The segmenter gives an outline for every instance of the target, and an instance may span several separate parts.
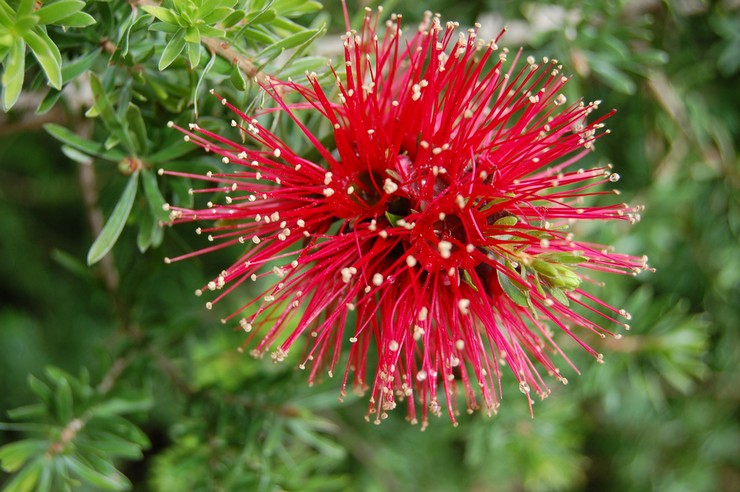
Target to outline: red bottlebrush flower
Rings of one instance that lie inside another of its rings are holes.
[[[489,413],[498,409],[502,373],[510,371],[532,404],[531,391],[543,398],[550,392],[538,371],[543,370],[565,383],[549,353],[559,354],[572,365],[553,340],[553,329],[563,331],[597,359],[602,357],[576,336],[575,327],[602,335],[612,334],[580,313],[590,311],[603,320],[627,327],[628,313],[611,307],[581,288],[589,270],[631,274],[646,268],[646,259],[614,253],[604,246],[575,241],[568,229],[573,220],[637,220],[639,211],[624,204],[590,207],[582,205],[584,197],[613,193],[598,186],[619,178],[607,168],[578,169],[574,167],[603,133],[602,118],[586,121],[599,104],[567,103],[560,91],[567,82],[556,60],[508,60],[508,51],[478,39],[475,30],[456,34],[457,23],[442,24],[430,14],[411,39],[402,39],[400,18],[392,15],[379,39],[378,17],[367,13],[362,30],[344,36],[344,71],[334,71],[339,94],[326,93],[312,73],[304,84],[269,80],[261,85],[276,105],[257,116],[266,118],[278,111],[291,119],[322,158],[313,161],[296,154],[263,124],[221,99],[239,118],[231,124],[242,132],[248,142],[234,141],[195,125],[179,129],[192,142],[220,156],[234,171],[200,176],[168,171],[214,184],[197,192],[225,192],[225,202],[200,211],[171,207],[172,222],[213,221],[213,225],[202,229],[215,245],[168,261],[178,260],[229,246],[241,247],[242,255],[202,290],[216,291],[208,309],[245,281],[268,278],[272,281],[266,290],[223,321],[238,320],[256,357],[269,352],[275,361],[282,361],[301,338],[307,342],[299,364],[313,382],[322,370],[342,373],[341,394],[350,386],[370,393],[369,415],[378,421],[404,399],[410,421],[426,425],[428,413],[439,415],[445,407],[454,424],[461,392],[469,411],[483,406]],[[319,112],[333,127],[333,141],[329,147],[303,125],[299,112]],[[288,92],[298,93],[303,102],[287,102]]]

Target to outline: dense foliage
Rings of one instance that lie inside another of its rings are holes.
[[[0,0],[0,55],[3,110],[0,120],[0,324],[0,481],[7,490],[368,490],[740,490],[740,373],[740,254],[740,100],[740,9],[734,2],[564,1],[556,3],[430,0],[427,5],[386,4],[386,10],[402,10],[409,29],[429,9],[467,25],[480,21],[484,37],[495,37],[505,20],[510,29],[501,42],[537,57],[557,57],[572,75],[567,98],[602,99],[602,106],[619,110],[607,123],[612,133],[599,141],[591,163],[614,163],[624,201],[646,205],[640,224],[588,228],[578,232],[630,254],[648,253],[657,273],[610,280],[600,296],[632,312],[631,331],[620,340],[586,340],[606,356],[602,366],[584,354],[574,356],[583,374],[565,374],[571,382],[534,407],[534,420],[514,381],[504,391],[506,403],[495,417],[462,415],[458,428],[434,418],[424,433],[395,414],[378,426],[365,423],[366,399],[350,396],[338,403],[336,381],[325,380],[309,388],[301,371],[237,353],[242,337],[218,321],[260,290],[246,286],[219,312],[205,310],[192,291],[234,259],[227,250],[168,266],[161,261],[209,244],[188,227],[162,228],[164,202],[192,209],[191,182],[157,176],[158,167],[198,173],[220,169],[220,162],[196,150],[165,123],[207,122],[210,129],[228,130],[230,117],[207,89],[215,88],[240,108],[255,109],[266,103],[253,81],[269,74],[288,79],[314,70],[330,88],[325,59],[338,53],[336,40],[344,25],[339,2],[280,0],[55,1]],[[299,153],[304,141],[287,142]]]

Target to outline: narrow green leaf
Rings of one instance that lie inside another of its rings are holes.
[[[28,16],[32,14],[35,2],[34,0],[20,0],[17,8],[16,13],[17,18],[22,18],[20,17]]]
[[[147,411],[151,409],[153,405],[153,399],[146,397],[142,398],[134,399],[112,398],[96,406],[93,411],[96,416],[103,415],[108,415],[112,414],[117,415]]]
[[[124,158],[125,154],[117,150],[106,151],[104,147],[101,143],[87,140],[77,135],[70,130],[54,123],[44,124],[44,129],[51,135],[59,141],[85,153],[111,161],[118,162]]]
[[[146,198],[153,216],[159,221],[167,222],[169,219],[169,213],[163,209],[166,203],[158,187],[156,176],[150,170],[144,170],[142,173],[142,182]]]
[[[184,38],[186,42],[191,43],[200,43],[200,34],[197,27],[191,26],[185,30],[186,33]]]
[[[282,78],[303,76],[307,72],[312,72],[320,69],[326,66],[327,58],[320,56],[306,56],[290,63],[287,63],[277,72]]]
[[[127,479],[115,469],[110,473],[104,474],[95,470],[75,457],[68,456],[64,458],[71,470],[83,480],[92,485],[107,490],[124,490],[128,488],[129,484]]]
[[[52,492],[53,470],[49,463],[49,465],[43,467],[41,475],[36,488],[36,492]]]
[[[126,187],[118,202],[100,234],[91,247],[87,256],[87,264],[91,265],[97,262],[107,254],[116,242],[124,227],[133,206],[137,190],[138,177],[139,172],[132,174]]]
[[[201,48],[199,43],[193,43],[191,42],[187,44],[187,52],[190,65],[193,69],[197,68],[199,64],[200,60],[201,52]]]
[[[499,283],[506,295],[519,306],[528,307],[528,297],[518,285],[518,283],[514,283],[509,276],[498,270],[497,271],[497,275]]]
[[[149,28],[150,31],[163,32],[173,34],[177,33],[180,29],[179,26],[173,24],[162,22],[154,22]]]
[[[137,221],[138,230],[136,242],[138,251],[143,254],[148,250],[151,245],[154,232],[154,227],[158,227],[157,222],[152,215],[149,210],[145,210],[141,216]]]
[[[36,113],[40,115],[44,114],[51,110],[61,97],[62,92],[52,88],[50,88],[41,101],[36,109]]]
[[[146,5],[142,7],[144,11],[161,21],[170,24],[179,25],[178,19],[174,12],[169,9],[163,7]]]
[[[90,279],[90,270],[76,257],[62,250],[54,248],[51,252],[51,259],[67,271],[83,279]]]
[[[97,75],[91,72],[90,75],[90,85],[95,103],[95,107],[103,122],[111,133],[111,136],[122,144],[130,155],[135,155],[137,150],[127,129],[114,110],[111,102]]]
[[[60,380],[56,388],[55,399],[56,414],[61,423],[66,424],[74,418],[74,412],[72,391],[68,380],[65,378]]]
[[[312,30],[308,30],[291,35],[269,46],[257,55],[258,59],[264,57],[270,60],[280,55],[283,51],[297,46],[309,40],[320,31],[314,29]]]
[[[38,458],[25,467],[6,484],[3,489],[3,492],[27,492],[33,490],[38,482],[42,472],[44,463],[42,458]]]
[[[192,142],[187,142],[180,138],[175,141],[165,145],[157,152],[149,156],[148,161],[154,164],[159,164],[173,160],[195,150],[195,148]]]
[[[232,27],[241,21],[245,16],[244,10],[235,10],[228,15],[221,23],[222,26],[227,29]]]
[[[556,299],[557,301],[566,306],[570,305],[569,304],[569,301],[567,297],[563,291],[559,288],[555,287],[551,287],[549,290],[552,297]]]
[[[132,137],[136,139],[135,146],[142,154],[146,154],[148,146],[148,142],[146,126],[144,122],[140,108],[133,103],[129,103],[126,113],[126,119],[128,126],[132,133]]]
[[[47,406],[43,404],[37,403],[38,404],[33,404],[15,408],[7,411],[9,417],[14,420],[28,420],[35,419],[39,417],[47,415]],[[6,424],[11,426],[16,425],[23,428],[24,424]],[[0,424],[0,428],[2,428],[4,424]],[[32,424],[25,424],[28,425],[34,425]]]
[[[48,3],[42,6],[36,13],[39,18],[39,23],[44,24],[54,24],[58,21],[78,12],[85,6],[85,2],[81,0],[59,0],[52,3]]]
[[[21,92],[24,79],[25,69],[25,48],[26,44],[22,38],[16,38],[11,46],[7,56],[4,62],[4,71],[2,76],[3,96],[3,109],[7,111],[11,109],[17,100]]]
[[[228,17],[232,12],[231,8],[224,7],[220,7],[214,9],[202,17],[203,22],[210,25],[214,24]]]
[[[61,55],[57,46],[41,28],[36,28],[23,34],[23,38],[26,42],[41,66],[45,74],[49,84],[56,89],[61,90],[62,86],[61,61]]]
[[[293,17],[315,12],[322,9],[322,4],[316,1],[296,0],[276,0],[269,6],[284,16],[289,17]]]
[[[186,31],[185,29],[179,29],[165,47],[159,62],[158,68],[161,72],[168,67],[180,54],[186,45],[185,37]]]
[[[45,404],[49,406],[53,398],[53,393],[47,384],[42,381],[29,373],[27,381],[30,388],[41,400]]]
[[[30,458],[36,454],[43,454],[47,449],[49,444],[47,441],[38,439],[27,439],[11,443],[0,447],[0,464],[3,470],[8,473],[14,473],[22,467]]]
[[[84,12],[78,12],[63,19],[56,23],[62,26],[74,28],[82,28],[90,26],[96,24],[95,18],[88,14]]]
[[[201,92],[201,88],[203,83],[218,57],[214,52],[211,56],[203,71],[201,73],[194,89],[193,96],[193,109],[196,120],[199,115],[198,109],[199,107],[199,97]],[[238,67],[234,64],[235,69],[239,71]]]

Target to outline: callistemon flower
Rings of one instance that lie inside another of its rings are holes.
[[[324,89],[313,73],[303,82],[267,80],[260,84],[276,105],[249,116],[222,98],[221,102],[234,112],[240,138],[231,139],[194,124],[180,129],[188,140],[221,157],[228,171],[202,176],[171,171],[166,174],[200,179],[211,184],[195,193],[224,193],[223,200],[199,211],[170,206],[172,223],[207,221],[212,225],[197,229],[215,244],[167,262],[233,246],[241,256],[197,293],[210,295],[209,310],[242,283],[260,280],[265,290],[223,320],[247,332],[245,344],[257,358],[269,353],[276,362],[291,356],[312,382],[323,373],[340,378],[342,395],[351,387],[370,394],[368,417],[379,421],[403,399],[411,422],[447,411],[454,424],[459,407],[496,411],[501,395],[501,379],[509,371],[532,405],[531,392],[543,398],[549,393],[542,371],[565,383],[559,364],[572,365],[553,339],[561,331],[601,362],[602,356],[579,338],[579,333],[612,334],[599,324],[627,326],[628,313],[610,306],[582,288],[591,271],[635,274],[646,267],[646,259],[616,253],[606,246],[577,241],[568,230],[577,221],[637,220],[639,211],[624,204],[587,206],[583,199],[617,192],[602,190],[619,177],[607,167],[579,169],[577,163],[601,136],[604,116],[588,122],[598,103],[567,102],[561,91],[567,80],[556,60],[509,59],[507,50],[477,38],[475,29],[457,34],[455,22],[442,26],[438,17],[429,15],[410,39],[402,37],[400,16],[392,16],[381,33],[377,15],[367,14],[361,31],[345,34],[343,70],[333,70],[338,91]],[[319,157],[311,160],[294,152],[269,126],[275,113],[291,119]],[[304,112],[321,114],[334,138],[320,138],[304,125]]]

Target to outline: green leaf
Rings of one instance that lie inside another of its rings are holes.
[[[93,411],[96,416],[105,415],[117,415],[147,411],[151,409],[153,405],[153,399],[146,397],[138,399],[134,399],[112,398],[96,406]]]
[[[52,88],[50,88],[41,101],[35,112],[40,115],[46,113],[51,110],[61,97],[62,92]]]
[[[62,75],[63,83],[65,84],[76,78],[89,69],[98,58],[100,56],[101,50],[98,48],[74,60],[64,64],[62,71]]]
[[[199,43],[201,38],[197,27],[191,26],[186,29],[186,33],[184,38],[186,42],[191,43]]]
[[[178,19],[175,13],[168,9],[163,7],[146,5],[142,7],[142,9],[159,20],[166,23],[177,25],[179,25]]]
[[[7,411],[9,417],[14,420],[29,420],[48,415],[47,414],[47,406],[43,404],[37,403],[38,404],[33,404],[15,408]],[[25,424],[16,424],[22,426]],[[4,425],[0,424],[0,428]]]
[[[72,392],[68,379],[64,378],[59,380],[56,390],[55,397],[55,404],[56,414],[61,423],[65,424],[71,421],[74,416],[74,412]]]
[[[514,226],[516,225],[518,221],[517,217],[513,216],[514,215],[510,215],[508,216],[502,217],[495,221],[493,225],[510,226],[508,227]]]
[[[41,66],[45,74],[49,84],[56,89],[61,90],[62,86],[61,61],[61,55],[57,46],[49,37],[46,33],[39,28],[24,33],[23,38],[26,42]]]
[[[11,109],[17,100],[21,92],[24,79],[25,69],[25,48],[26,44],[22,38],[16,38],[11,46],[7,56],[4,62],[4,71],[2,76],[3,96],[3,108],[6,112]]]
[[[635,93],[636,89],[636,85],[630,77],[610,63],[594,57],[589,57],[590,66],[594,73],[598,75],[600,80],[613,89],[619,92],[630,95]]]
[[[529,307],[528,297],[523,290],[523,287],[520,288],[518,283],[514,283],[509,276],[497,269],[497,275],[499,283],[506,295],[519,306],[525,307]]]
[[[228,15],[221,23],[222,26],[227,29],[232,27],[241,21],[245,16],[244,10],[235,10]]]
[[[322,56],[306,56],[290,63],[286,63],[277,73],[283,78],[304,76],[303,75],[307,72],[315,71],[326,66],[327,58]]]
[[[160,221],[165,222],[169,221],[169,214],[164,208],[166,203],[158,187],[156,176],[150,170],[144,170],[142,173],[142,182],[146,198],[153,216]]]
[[[135,140],[135,147],[140,150],[142,154],[146,154],[148,145],[147,130],[140,108],[133,103],[129,103],[126,113],[126,119],[129,129],[132,131],[132,135]]]
[[[41,400],[44,404],[49,405],[51,404],[53,397],[53,393],[47,384],[42,381],[29,373],[27,381],[30,388]]]
[[[95,18],[88,14],[84,12],[78,12],[61,20],[57,24],[62,26],[76,28],[82,28],[90,26],[96,24]]]
[[[138,177],[139,172],[132,174],[126,187],[118,202],[100,234],[91,247],[87,256],[87,264],[91,265],[97,262],[107,254],[116,242],[124,227],[132,208],[137,190]]]
[[[33,456],[37,454],[40,455],[44,453],[50,444],[47,441],[38,439],[27,439],[11,443],[0,447],[0,464],[3,470],[8,473],[14,473],[18,470]]]
[[[214,52],[210,58],[204,69],[201,73],[194,89],[193,98],[193,109],[196,120],[199,114],[198,110],[199,106],[199,96],[201,92],[201,88],[203,83],[206,79],[208,74],[214,65],[218,57]],[[239,70],[237,65],[234,65],[235,70]]]
[[[168,67],[180,54],[186,45],[185,37],[186,31],[185,29],[179,29],[165,47],[159,62],[158,68],[161,72]]]
[[[296,0],[275,0],[270,6],[271,8],[280,13],[280,15],[287,17],[294,17],[318,11],[322,9],[322,4],[316,1]]]
[[[207,24],[212,25],[226,18],[232,13],[232,9],[227,7],[220,7],[215,9],[214,9],[209,13],[203,16],[202,21]]]
[[[111,132],[111,136],[122,144],[130,155],[135,155],[137,150],[127,129],[114,110],[111,102],[97,75],[94,73],[90,72],[90,85],[95,103],[95,107],[100,117],[107,128]]]
[[[116,150],[106,150],[103,144],[85,139],[77,135],[70,130],[54,123],[44,124],[44,129],[51,135],[58,140],[76,149],[91,155],[115,162],[122,160],[126,155],[120,151]]]
[[[126,490],[129,486],[129,482],[121,473],[114,469],[111,470],[107,473],[102,473],[94,469],[90,466],[84,463],[75,457],[67,456],[65,460],[71,470],[82,479],[92,485],[107,490]]]
[[[270,60],[280,55],[284,50],[296,47],[309,40],[320,31],[313,28],[313,30],[308,30],[291,35],[269,46],[257,55],[258,59],[264,57]]]
[[[27,492],[33,490],[38,482],[44,467],[44,463],[43,458],[38,458],[20,471],[11,481],[7,483],[3,489],[3,492]]]
[[[555,287],[551,287],[549,290],[550,294],[559,302],[564,305],[567,306],[569,305],[569,301],[567,297],[563,291],[559,288]]]
[[[85,6],[85,2],[81,0],[59,0],[55,2],[43,5],[36,13],[39,18],[39,23],[44,24],[54,24],[58,21],[78,12]]]
[[[175,141],[167,144],[162,147],[162,149],[149,156],[148,161],[151,163],[157,163],[157,164],[173,160],[195,150],[195,148],[192,142],[187,142],[180,138]]]
[[[201,53],[200,43],[187,43],[187,52],[188,58],[191,68],[195,69],[199,65]]]

